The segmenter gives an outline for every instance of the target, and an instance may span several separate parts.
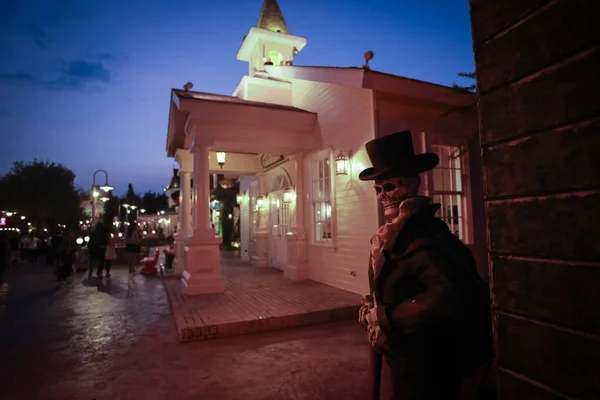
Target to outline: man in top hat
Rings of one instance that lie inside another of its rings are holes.
[[[364,181],[374,181],[375,194],[383,206],[386,222],[372,238],[369,265],[370,300],[361,308],[359,320],[366,329],[375,354],[382,354],[391,371],[393,399],[412,400],[456,400],[481,398],[482,378],[488,374],[493,356],[489,294],[487,285],[478,275],[473,257],[464,244],[450,232],[447,225],[435,215],[440,206],[427,197],[418,196],[420,173],[433,169],[439,162],[437,155],[429,153],[415,155],[410,131],[402,131],[367,142],[366,149],[373,166],[361,172],[358,178]],[[380,360],[379,363],[374,392],[378,396],[380,380]]]

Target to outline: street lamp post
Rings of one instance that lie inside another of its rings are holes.
[[[107,193],[114,188],[108,184],[108,173],[104,170],[100,169],[95,171],[93,175],[92,192],[92,221],[94,221],[96,217],[95,202],[97,197],[101,196],[101,192]],[[105,183],[103,186],[99,186],[100,191],[97,190],[96,181],[96,176],[99,171],[105,174]],[[108,197],[104,194],[100,199],[104,202],[108,200]]]

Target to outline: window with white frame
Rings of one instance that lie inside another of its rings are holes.
[[[279,196],[273,196],[270,201],[271,213],[271,222],[272,232],[271,230],[273,236],[283,236],[287,235],[290,229],[290,219],[289,204],[285,203]]]
[[[291,221],[290,205],[284,201],[281,202],[281,206],[280,221],[281,229],[280,231],[282,235],[287,235],[291,228]]]
[[[312,211],[313,239],[315,243],[328,244],[332,243],[332,221],[331,184],[331,166],[330,155],[326,153],[314,159],[311,164],[311,175],[312,190],[311,195],[312,199]]]
[[[463,182],[464,171],[463,170],[461,151],[458,147],[452,146],[431,145],[432,151],[438,155],[440,162],[432,172],[433,181],[432,190],[432,200],[440,204],[439,217],[448,224],[451,231],[459,238],[465,242],[468,241],[467,209],[468,203]]]

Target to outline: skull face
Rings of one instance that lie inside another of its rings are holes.
[[[389,178],[391,179],[380,180],[376,180],[374,186],[378,200],[379,200],[384,208],[384,215],[388,220],[395,218],[399,215],[399,208],[401,203],[405,200],[414,196],[412,185],[410,179],[402,178]]]

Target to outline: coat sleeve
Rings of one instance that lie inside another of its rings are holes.
[[[417,280],[422,285],[423,289],[418,295],[399,304],[382,307],[377,310],[377,319],[382,329],[390,331],[392,327],[396,330],[406,333],[412,333],[420,331],[445,320],[456,308],[458,301],[457,289],[452,282],[450,266],[447,261],[440,254],[433,250],[423,250],[415,254],[410,262],[414,265]]]

